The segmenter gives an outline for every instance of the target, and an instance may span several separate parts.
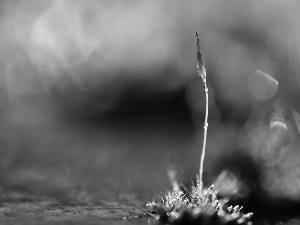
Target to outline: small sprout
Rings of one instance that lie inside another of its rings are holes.
[[[203,63],[201,55],[198,35],[196,32],[197,44],[197,65],[198,73],[201,77],[204,85],[204,91],[206,98],[206,109],[204,125],[204,133],[203,146],[200,161],[199,175],[196,180],[196,184],[192,183],[191,189],[187,189],[184,185],[178,183],[176,179],[176,171],[172,170],[168,170],[168,176],[173,188],[173,190],[166,193],[165,195],[161,196],[161,202],[151,202],[146,204],[151,210],[149,215],[153,216],[162,223],[182,225],[195,224],[208,224],[212,225],[227,224],[244,224],[249,225],[253,223],[249,222],[253,214],[252,213],[244,214],[241,211],[243,207],[235,206],[227,206],[229,199],[217,199],[217,191],[214,190],[214,184],[207,188],[203,188],[203,182],[202,178],[206,144],[207,132],[208,125],[207,121],[208,117],[208,90],[206,80],[206,70]]]
[[[201,77],[204,85],[204,91],[206,99],[206,107],[204,125],[204,134],[202,151],[200,161],[200,167],[199,171],[200,181],[199,191],[200,193],[203,187],[203,178],[202,180],[203,172],[203,167],[205,155],[206,141],[207,137],[208,121],[208,89],[206,79],[206,70],[203,63],[200,51],[200,47],[198,34],[196,31],[197,47],[197,65],[198,73]]]

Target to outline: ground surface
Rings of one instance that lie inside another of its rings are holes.
[[[56,224],[102,224],[144,224],[150,221],[154,221],[146,217],[145,218],[144,210],[126,206],[108,207],[101,207],[73,206],[75,207],[67,206],[66,207],[60,206],[51,206],[43,205],[42,207],[38,204],[32,203],[32,204],[24,206],[25,210],[19,210],[15,211],[9,210],[9,203],[6,207],[2,207],[3,211],[3,215],[0,220],[2,224]],[[32,208],[38,208],[34,210],[29,210]]]
[[[188,183],[194,178],[198,170],[199,159],[203,133],[201,127],[194,127],[187,117],[179,115],[173,112],[168,112],[161,114],[115,116],[93,120],[88,120],[57,118],[35,126],[30,126],[3,119],[1,126],[0,191],[0,224],[37,224],[42,225],[55,224],[110,224],[114,225],[141,224],[151,224],[156,222],[145,216],[147,202],[159,197],[161,193],[172,188],[165,171],[172,166],[177,170],[178,180]],[[215,170],[220,158],[234,150],[236,141],[236,131],[232,128],[217,127],[211,126],[209,131],[208,148],[205,164],[205,182],[209,184],[213,182],[220,171]]]
[[[188,169],[192,165],[196,165],[198,160],[194,162],[180,150],[192,151],[191,144],[194,145],[193,138],[193,128],[185,122],[163,115],[150,115],[139,117],[132,116],[123,118],[119,116],[92,121],[70,119],[55,119],[48,123],[32,126],[22,125],[6,120],[2,125],[0,172],[0,224],[134,224],[149,224],[149,218],[145,216],[146,203],[157,197],[171,186],[168,180],[166,171],[168,167],[171,155],[176,164],[179,158],[185,161]]]

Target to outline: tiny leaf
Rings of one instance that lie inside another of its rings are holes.
[[[203,70],[204,70],[204,67],[200,51],[200,47],[198,34],[196,31],[197,47],[197,65],[198,73],[202,78],[203,79],[204,79],[206,74],[205,74]]]

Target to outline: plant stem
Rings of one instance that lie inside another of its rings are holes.
[[[208,84],[204,83],[204,90],[206,97],[206,108],[205,115],[204,130],[204,135],[202,151],[201,155],[200,164],[200,179],[200,190],[202,190],[203,182],[203,167],[205,155],[206,145],[207,134],[208,124],[207,119],[208,121],[208,90],[207,85]]]
[[[201,77],[204,85],[204,89],[203,90],[205,94],[206,98],[206,109],[205,113],[204,130],[204,134],[202,151],[200,160],[199,179],[199,189],[198,191],[199,195],[202,191],[203,185],[203,167],[205,155],[206,143],[207,136],[208,122],[208,91],[206,79],[206,70],[203,64],[202,58],[201,57],[199,40],[197,32],[196,31],[197,47],[197,65],[198,73]]]

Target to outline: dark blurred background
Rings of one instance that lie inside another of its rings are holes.
[[[41,0],[5,0],[0,2],[0,201],[2,212],[9,202],[27,205],[31,202],[49,201],[58,204],[109,204],[113,202],[144,206],[143,204],[171,187],[166,172],[168,168],[175,167],[180,181],[188,184],[197,175],[203,138],[203,124],[205,108],[205,100],[201,78],[197,75],[195,31],[199,34],[201,51],[207,71],[209,94],[209,120],[207,149],[204,170],[204,180],[207,185],[216,182],[221,195],[230,197],[261,217],[292,217],[298,215],[300,196],[300,156],[299,147],[300,103],[298,99],[300,80],[300,28],[300,1],[261,0],[243,1],[239,0],[215,1],[151,1]]]

